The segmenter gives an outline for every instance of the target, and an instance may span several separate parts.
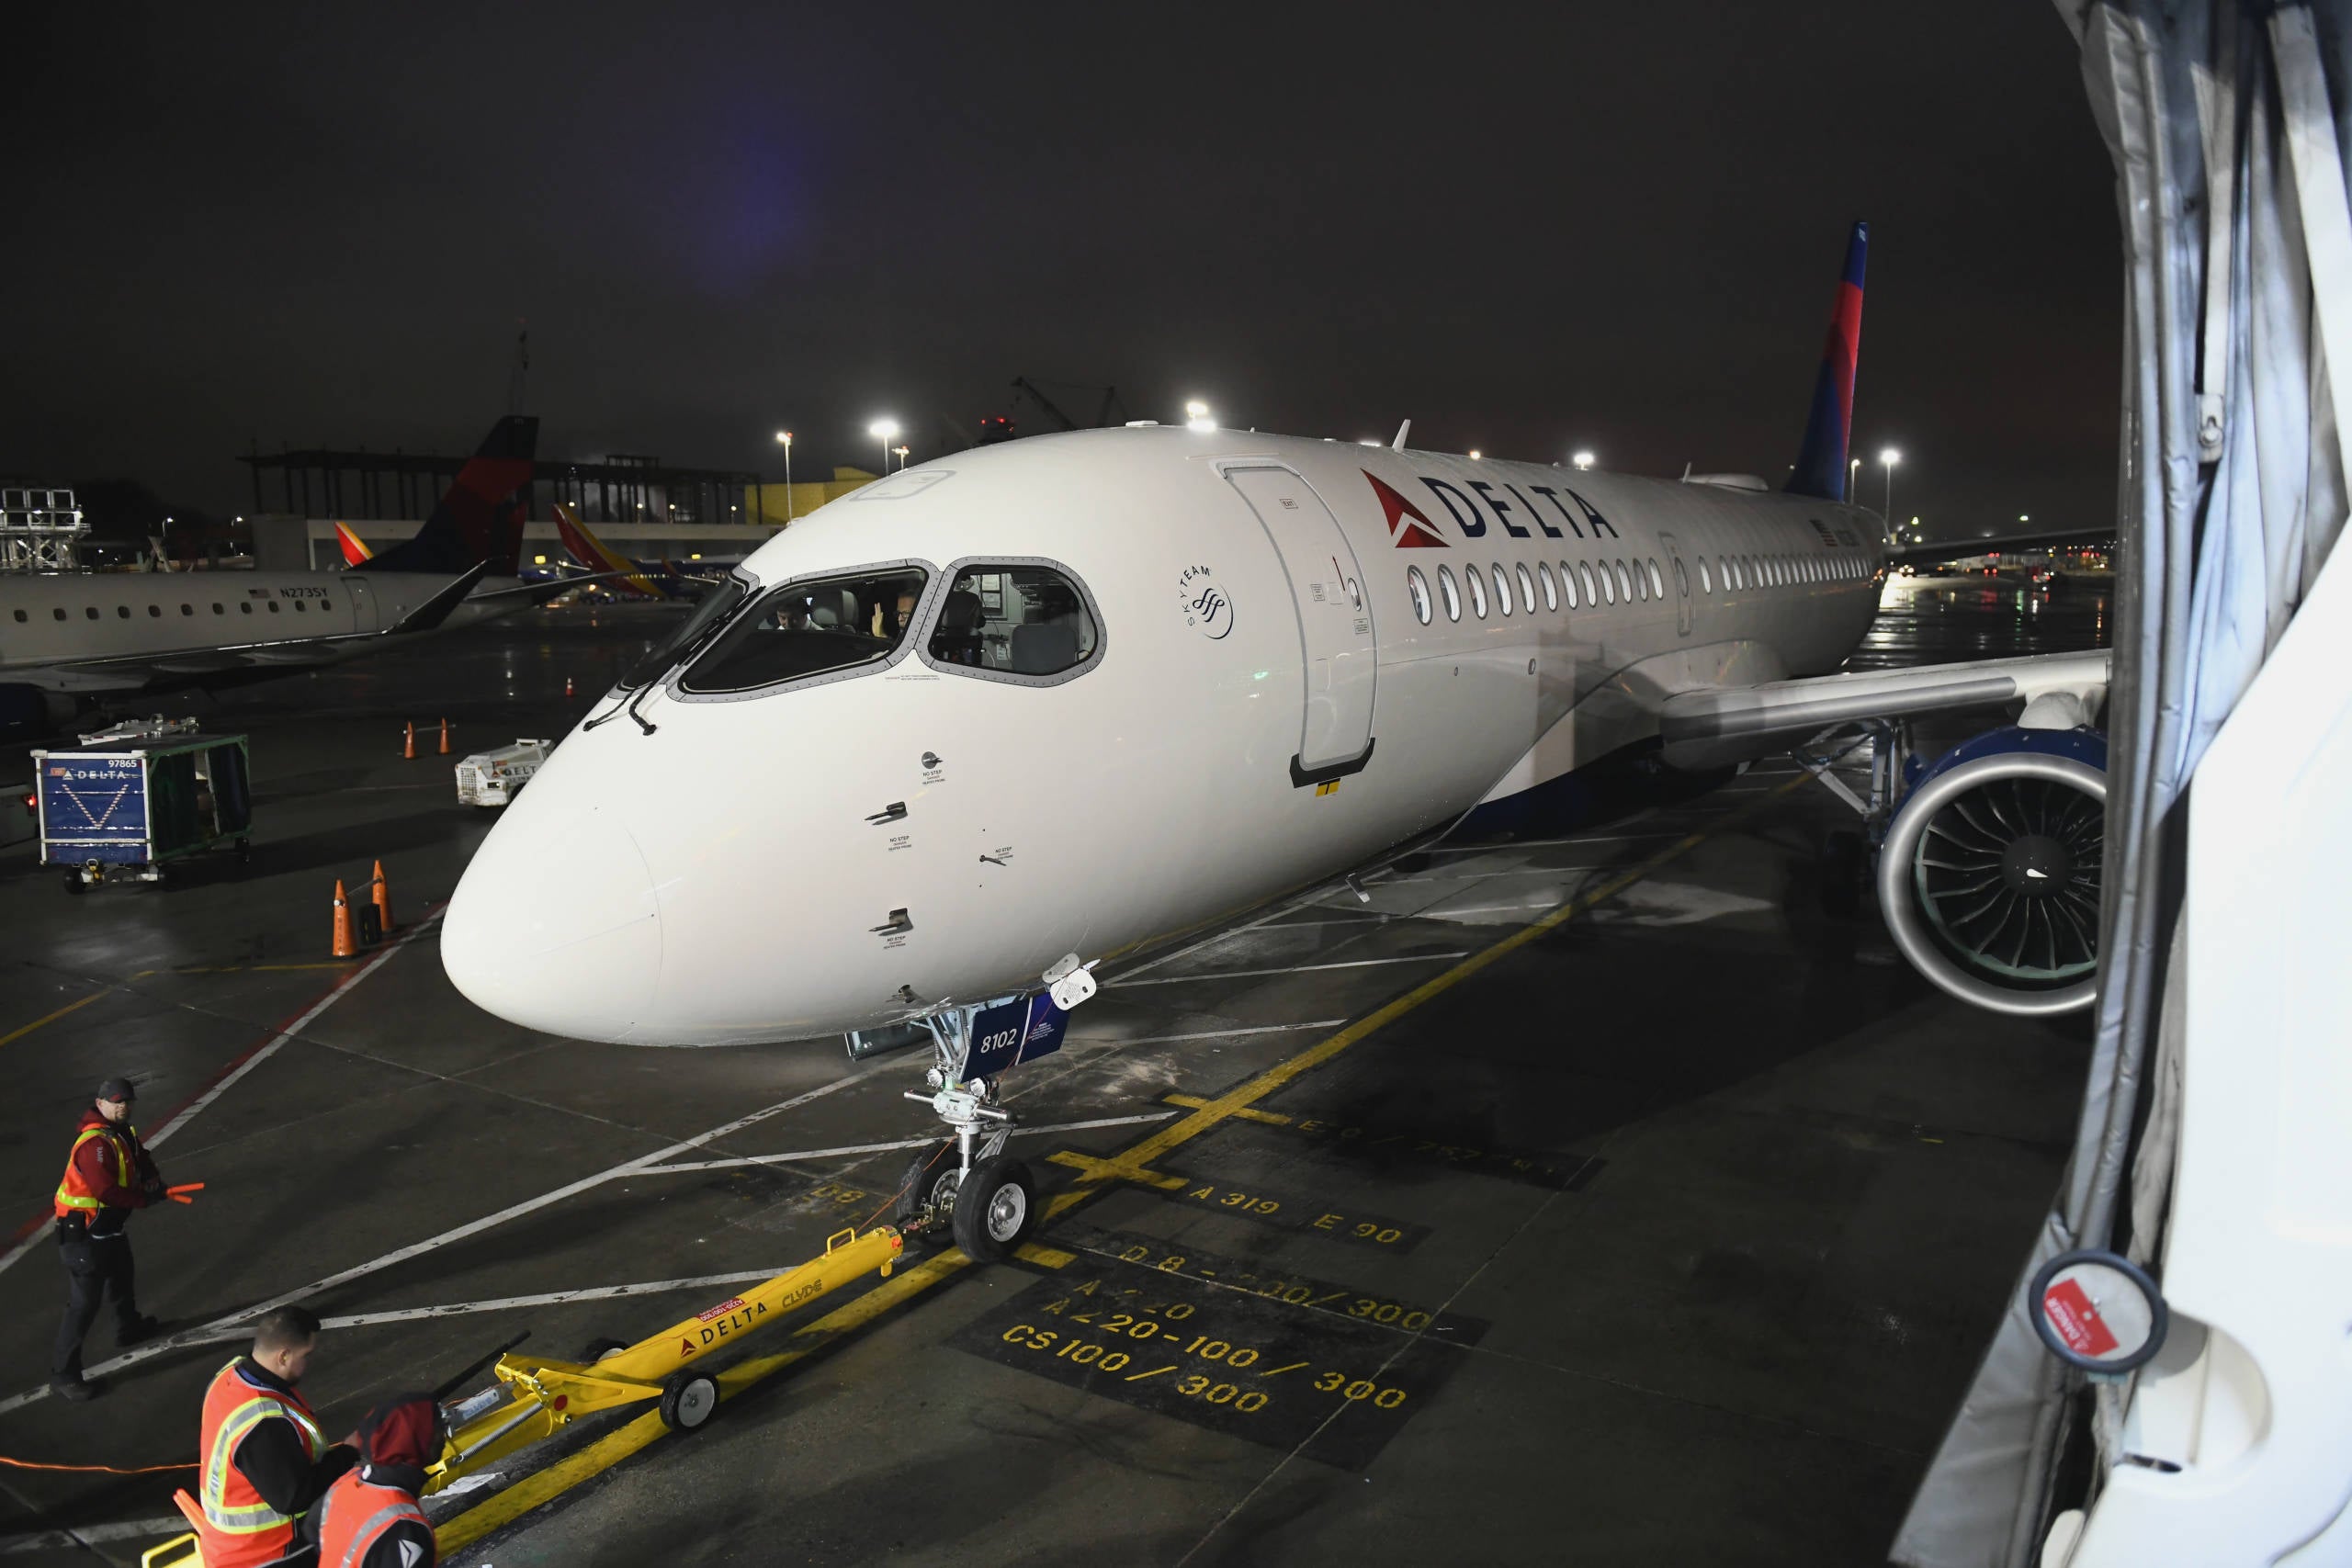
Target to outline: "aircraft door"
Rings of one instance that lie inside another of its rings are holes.
[[[1376,678],[1376,641],[1370,604],[1351,546],[1333,515],[1304,479],[1284,468],[1244,468],[1227,470],[1226,477],[1251,507],[1272,541],[1287,576],[1300,628],[1305,672],[1305,705],[1300,745],[1291,769],[1295,785],[1317,783],[1358,771],[1370,754]]]
[[[1689,570],[1679,554],[1672,535],[1661,534],[1658,539],[1668,554],[1679,636],[1689,637],[1693,632],[1693,593]]]
[[[378,608],[375,596],[363,576],[354,573],[346,573],[339,580],[350,597],[354,614],[354,630],[360,633],[372,633],[378,629]]]

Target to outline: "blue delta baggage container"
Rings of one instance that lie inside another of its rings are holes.
[[[91,884],[116,879],[162,881],[167,863],[230,843],[243,861],[250,856],[251,796],[246,737],[189,735],[92,742],[73,750],[32,750],[42,864],[68,868],[67,888],[76,894]]]

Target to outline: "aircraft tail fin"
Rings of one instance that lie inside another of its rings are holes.
[[[570,506],[559,501],[554,506],[559,532],[568,552],[588,573],[615,578],[635,592],[659,600],[669,596],[640,572],[634,562],[611,550],[589,530]]]
[[[1848,502],[1849,450],[1862,308],[1868,224],[1858,220],[1852,227],[1799,457],[1784,489],[1787,492]]]
[[[337,520],[334,525],[337,542],[346,568],[356,568],[372,558],[372,550],[347,524]]]
[[[532,416],[508,415],[495,424],[413,538],[379,551],[357,570],[456,575],[481,563],[489,575],[512,577],[516,574],[534,461],[537,420]]]

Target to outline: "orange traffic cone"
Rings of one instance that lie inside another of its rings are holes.
[[[450,751],[448,721],[445,717],[440,720],[438,751],[442,755],[447,755]]]
[[[333,957],[345,958],[357,956],[358,949],[353,918],[347,904],[344,885],[338,878],[334,888],[333,928]]]
[[[378,912],[380,931],[388,935],[394,928],[388,885],[380,860],[377,860],[374,864],[371,890],[371,899]]]
[[[416,757],[414,726],[413,721],[408,723],[405,728],[403,749],[403,760],[413,760]]]
[[[574,689],[572,680],[568,674],[565,681],[564,694],[568,699],[574,695]]]

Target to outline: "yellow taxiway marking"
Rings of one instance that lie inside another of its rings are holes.
[[[81,1009],[108,994],[107,989],[102,988],[0,1036],[0,1046],[4,1046]]]
[[[356,959],[283,964],[153,968],[137,972],[130,978],[137,980],[165,974],[186,976],[241,973],[249,972],[260,973],[340,969],[352,968]]]
[[[1118,1179],[1158,1187],[1182,1187],[1182,1179],[1149,1169],[1149,1163],[1221,1122],[1252,1111],[1253,1103],[1596,905],[1614,896],[1747,816],[1752,808],[1730,814],[1710,832],[1690,834],[1619,876],[1567,902],[1340,1031],[1214,1100],[1166,1097],[1196,1109],[1106,1160],[1057,1152],[1051,1160],[1081,1170],[1079,1185],[1057,1196],[1044,1211],[1049,1219],[1096,1195],[1100,1183]],[[569,1457],[528,1476],[436,1528],[436,1541],[444,1557],[469,1546],[642,1450],[668,1431],[658,1412],[648,1412]],[[960,1250],[951,1249],[895,1273],[894,1278],[793,1332],[795,1346],[737,1364],[716,1375],[722,1400],[735,1396],[961,1271],[970,1261]],[[1057,1249],[1032,1247],[1019,1255],[1055,1268],[1071,1258]],[[1787,794],[1811,778],[1803,773],[1758,799]]]
[[[1249,1108],[1243,1108],[1233,1112],[1238,1118],[1272,1125],[1287,1126],[1293,1124],[1295,1119],[1288,1115]],[[1163,1102],[1183,1108],[1197,1110],[1205,1109],[1210,1102],[1201,1097],[1177,1093],[1168,1093],[1161,1097]]]

